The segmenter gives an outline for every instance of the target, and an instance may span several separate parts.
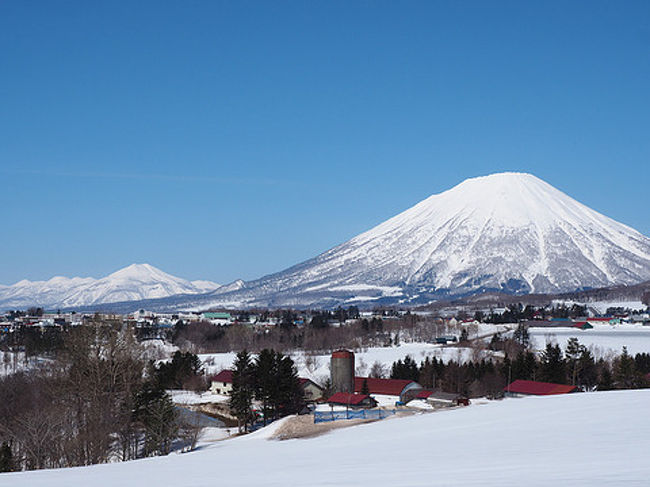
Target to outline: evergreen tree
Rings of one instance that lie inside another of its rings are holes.
[[[367,380],[368,379],[364,378],[361,390],[361,394],[367,395],[370,393],[368,385]]]
[[[610,390],[614,388],[612,374],[608,363],[601,359],[599,362],[600,378],[599,377],[598,388],[600,390]]]
[[[268,349],[263,349],[259,354],[255,362],[255,398],[262,402],[262,411],[264,424],[265,426],[271,415],[275,401],[277,386],[277,374],[276,365],[277,363],[275,351]]]
[[[144,384],[141,390],[137,392],[134,402],[134,417],[143,427],[145,439],[145,446],[144,455],[160,454],[164,455],[169,453],[172,442],[176,437],[178,430],[178,414],[169,395],[159,384],[149,381]]]
[[[0,472],[11,472],[15,470],[12,450],[10,444],[4,441],[0,449]]]
[[[564,384],[566,381],[566,366],[563,357],[562,350],[558,344],[553,345],[549,342],[546,346],[546,349],[542,353],[539,368],[539,377],[541,381]]]
[[[513,335],[513,339],[523,347],[528,348],[530,344],[530,338],[529,334],[528,327],[521,322],[516,329]]]
[[[304,405],[304,396],[293,360],[288,356],[284,356],[278,353],[276,356],[278,363],[277,369],[278,373],[278,393],[276,407],[276,417],[281,417],[286,415],[298,413]]]
[[[635,362],[633,358],[628,353],[626,347],[623,347],[623,353],[614,361],[614,384],[617,389],[632,389],[637,387],[640,383],[640,379],[636,371]]]
[[[404,361],[400,360],[393,363],[391,371],[391,379],[403,379],[416,381],[419,379],[420,373],[417,363],[408,355],[404,359]]]
[[[232,380],[232,390],[230,396],[230,406],[231,410],[238,420],[239,431],[241,432],[243,427],[244,431],[248,431],[248,426],[252,419],[252,403],[255,392],[255,379],[253,366],[250,355],[245,349],[237,354],[233,367]]]
[[[537,365],[534,354],[529,351],[520,351],[512,363],[511,376],[512,381],[519,379],[526,380],[535,380],[535,370]]]
[[[578,378],[579,372],[579,368],[581,364],[580,358],[581,358],[584,347],[580,345],[578,339],[574,337],[569,338],[565,352],[567,363],[571,377],[571,385],[577,385]]]
[[[598,377],[596,364],[590,351],[586,347],[582,346],[580,356],[578,360],[578,375],[576,384],[588,390],[592,389],[598,382]]]
[[[254,366],[255,380],[255,397],[262,402],[262,406],[265,425],[269,419],[298,412],[303,406],[303,396],[295,366],[291,358],[269,349],[264,349],[259,354]]]
[[[197,355],[190,352],[184,352],[176,351],[173,356],[171,361],[159,364],[154,370],[155,379],[161,388],[166,389],[182,389],[187,382],[202,376],[203,371],[201,362]]]

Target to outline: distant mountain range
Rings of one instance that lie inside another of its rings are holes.
[[[182,290],[183,296],[171,296],[171,286],[145,302],[124,304],[125,308],[129,307],[166,310],[187,309],[271,307],[328,307],[356,305],[421,305],[436,301],[494,292],[518,295],[537,293],[551,294],[601,287],[636,284],[650,279],[650,238],[583,205],[533,175],[518,173],[502,173],[467,180],[447,191],[434,195],[370,230],[314,258],[277,273],[249,282],[240,281],[199,294],[198,287],[184,281],[198,291]],[[105,302],[126,294],[96,293],[82,295],[72,294],[65,302],[72,306]],[[4,290],[0,290],[0,306],[3,301]]]
[[[163,298],[176,295],[202,294],[214,291],[222,286],[211,281],[188,281],[168,274],[148,264],[133,264],[100,279],[75,277],[71,278],[58,276],[46,281],[21,281],[11,286],[0,286],[0,309],[18,309],[33,306],[39,306],[45,308],[68,308],[99,305],[107,303]]]

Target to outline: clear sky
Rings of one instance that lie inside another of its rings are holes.
[[[10,284],[23,278],[46,279],[56,275],[100,277],[129,264],[147,262],[180,277],[228,282],[236,278],[252,279],[305,260],[470,177],[508,170],[530,172],[593,208],[650,236],[650,2],[473,2],[159,1],[0,1],[0,207],[1,211],[0,284]]]

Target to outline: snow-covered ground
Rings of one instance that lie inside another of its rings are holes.
[[[218,485],[237,486],[272,486],[305,485],[315,486],[360,485],[377,487],[442,485],[449,486],[646,486],[650,477],[650,463],[646,459],[650,446],[650,422],[647,415],[650,389],[511,399],[435,413],[392,418],[333,431],[325,435],[307,439],[276,441],[268,439],[281,424],[274,424],[251,435],[213,443],[193,452],[122,463],[79,468],[0,475],[0,484],[15,487],[101,487],[116,486],[197,487]]]
[[[548,341],[557,342],[564,348],[569,338],[573,337],[578,338],[579,342],[587,347],[591,347],[598,356],[603,356],[621,353],[623,346],[627,347],[628,353],[632,354],[641,353],[650,353],[650,326],[645,326],[638,324],[623,324],[619,325],[595,325],[593,329],[584,330],[569,328],[530,328],[529,332],[532,339],[533,348],[543,349]]]
[[[190,405],[210,403],[222,403],[230,401],[230,397],[226,395],[214,394],[208,391],[201,393],[185,390],[170,390],[168,391],[174,403],[180,405]]]
[[[26,357],[25,352],[14,352],[0,351],[0,375],[9,375],[17,372],[30,370],[48,366],[52,362],[48,358],[33,356]]]

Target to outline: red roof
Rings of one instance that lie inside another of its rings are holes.
[[[432,393],[433,395],[433,391],[429,390],[422,390],[418,392],[418,393],[415,397],[415,398],[420,399],[427,399]]]
[[[578,389],[576,386],[543,382],[524,380],[517,380],[504,388],[504,391],[512,393],[534,395],[547,395],[564,394],[573,392]]]
[[[370,398],[370,396],[366,394],[353,394],[342,392],[338,392],[333,395],[327,400],[328,403],[332,403],[346,405],[358,405],[362,403]]]
[[[232,371],[227,369],[220,372],[215,376],[213,376],[211,380],[215,382],[232,383]]]
[[[346,350],[339,350],[332,353],[332,358],[350,358],[354,357],[354,353]]]
[[[368,390],[370,394],[391,395],[396,396],[400,396],[403,390],[410,384],[415,382],[410,380],[392,379],[355,377],[354,388],[355,392],[361,392],[364,381],[367,381]]]

